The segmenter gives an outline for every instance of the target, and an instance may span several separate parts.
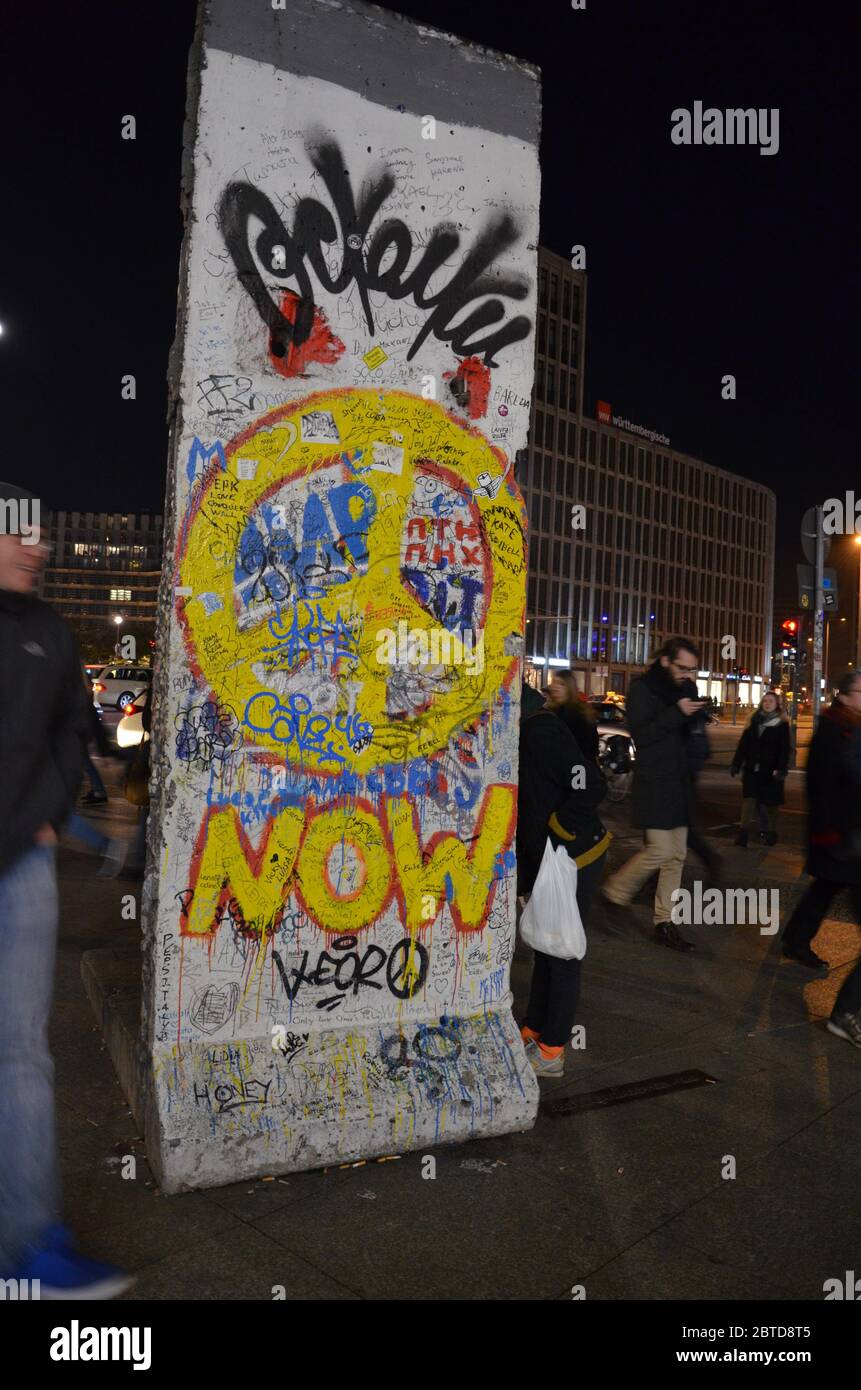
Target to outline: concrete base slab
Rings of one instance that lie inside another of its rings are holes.
[[[212,1186],[247,1178],[312,1169],[526,1129],[535,1122],[539,1090],[508,1007],[469,1017],[439,1017],[407,1028],[327,1029],[307,1034],[288,1034],[282,1051],[273,1049],[272,1037],[157,1049],[153,1060],[158,1112],[148,1129],[148,1150],[164,1192]]]
[[[137,1121],[147,1129],[149,1161],[165,1193],[226,1184],[272,1174],[300,1171],[528,1129],[535,1121],[539,1097],[538,1083],[526,1059],[517,1026],[507,1006],[469,1017],[439,1017],[401,1031],[394,1028],[344,1031],[334,1028],[306,1034],[288,1034],[275,1049],[271,1037],[156,1049],[151,1066],[156,1081],[148,1088],[148,1068],[140,1041],[141,955],[138,949],[109,948],[85,953],[82,966],[84,984],[121,1083]]]

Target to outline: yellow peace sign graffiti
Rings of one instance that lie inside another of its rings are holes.
[[[516,659],[507,638],[522,632],[524,597],[524,509],[501,452],[435,402],[401,392],[346,389],[315,394],[268,413],[224,449],[224,468],[213,463],[195,486],[181,543],[177,608],[192,669],[219,702],[235,711],[247,741],[278,761],[313,769],[319,774],[366,773],[381,765],[433,753],[446,745],[453,732],[481,714],[513,672]]]

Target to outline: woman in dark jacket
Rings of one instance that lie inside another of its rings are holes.
[[[598,760],[599,739],[596,719],[592,708],[581,696],[574,677],[570,671],[555,671],[550,681],[547,704],[569,729],[585,756],[595,764]]]
[[[562,844],[578,866],[577,902],[584,925],[593,895],[602,875],[610,839],[596,811],[606,794],[606,783],[597,765],[586,756],[570,731],[532,688],[523,683],[520,728],[517,845],[518,894],[524,895],[532,892],[548,838],[554,850]],[[539,1076],[563,1075],[565,1044],[570,1037],[579,997],[581,961],[554,957],[535,951],[530,997],[522,1033],[529,1061]]]
[[[784,802],[784,781],[788,771],[790,752],[789,726],[782,711],[779,695],[771,691],[764,695],[757,710],[744,731],[736,749],[730,769],[732,777],[743,771],[743,801],[740,829],[735,841],[736,845],[747,846],[748,828],[758,812],[761,838],[771,845],[776,843],[777,808]]]

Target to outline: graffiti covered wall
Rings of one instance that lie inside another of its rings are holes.
[[[187,143],[189,212],[182,268],[169,491],[173,551],[164,582],[153,736],[156,766],[146,894],[146,1038],[153,1078],[150,1147],[166,1191],[522,1127],[533,1121],[538,1095],[510,1012],[509,967],[514,942],[517,740],[525,581],[525,514],[511,465],[526,441],[532,375],[538,199],[536,74],[519,64],[413,26],[374,7],[299,1],[286,13],[216,1],[205,7]]]

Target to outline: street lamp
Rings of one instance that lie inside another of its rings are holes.
[[[114,650],[116,656],[120,655],[120,628],[124,620],[124,619],[121,615],[117,615],[112,619],[117,629],[117,635]]]

